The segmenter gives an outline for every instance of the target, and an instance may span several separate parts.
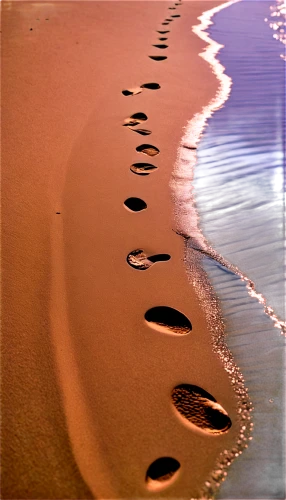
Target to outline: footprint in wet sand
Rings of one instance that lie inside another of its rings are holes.
[[[141,135],[146,136],[151,134],[152,132],[150,130],[144,129],[130,129],[134,132],[136,132]]]
[[[157,262],[161,262],[170,260],[171,256],[168,254],[158,254],[147,257],[143,249],[136,249],[129,253],[127,257],[127,262],[129,265],[137,270],[146,270],[148,269]]]
[[[174,20],[172,19],[165,19],[166,22],[172,22]]]
[[[189,334],[192,329],[192,325],[188,318],[184,314],[177,310],[171,307],[165,306],[158,306],[150,309],[145,313],[145,319],[149,326],[154,329],[161,332],[166,333],[180,335],[184,335]]]
[[[163,31],[161,30],[157,30],[157,33],[162,34],[166,34],[171,32],[168,30]]]
[[[136,146],[136,151],[141,152],[149,156],[155,156],[160,153],[159,149],[154,146],[147,144],[143,144],[137,147]]]
[[[173,404],[180,415],[194,425],[207,432],[213,434],[221,434],[227,431],[232,425],[231,421],[227,413],[222,406],[218,403],[214,397],[203,389],[197,386],[188,384],[181,384],[174,388],[171,395]]]
[[[125,96],[136,95],[142,92],[143,89],[153,90],[157,90],[161,88],[159,84],[151,82],[151,83],[142,84],[140,87],[136,87],[132,89],[128,90],[123,90],[122,93]]]
[[[134,173],[138,175],[145,176],[149,175],[152,171],[156,170],[158,167],[148,163],[135,163],[131,165],[130,170]]]
[[[146,114],[142,112],[138,112],[133,114],[132,115],[124,120],[124,122],[123,126],[133,127],[147,120],[148,118]]]
[[[169,7],[169,10],[176,10],[176,7]]]
[[[154,44],[153,46],[157,48],[164,49],[168,48],[168,45],[162,44]]]
[[[174,18],[177,18],[182,17],[178,14],[173,15],[170,17]]]
[[[122,90],[122,94],[125,96],[135,95],[140,93],[142,92],[142,88],[138,87],[128,90]]]
[[[169,25],[169,22],[162,22],[162,25]]]
[[[148,57],[156,61],[161,61],[167,59],[167,56],[150,56]]]
[[[142,199],[135,197],[130,197],[124,201],[124,207],[133,212],[139,212],[143,210],[147,209],[147,204]]]
[[[160,490],[168,486],[173,483],[177,476],[180,468],[180,463],[175,459],[171,457],[161,457],[152,462],[147,471],[146,476],[146,481],[148,489],[155,491]]]
[[[158,40],[161,41],[165,41],[169,39],[166,37],[159,37]]]
[[[141,88],[152,90],[156,90],[161,88],[159,84],[157,83],[148,83],[141,85]]]

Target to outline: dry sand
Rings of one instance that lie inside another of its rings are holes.
[[[196,497],[221,451],[232,446],[237,435],[236,401],[227,375],[213,351],[205,317],[194,291],[188,282],[183,259],[183,239],[172,230],[175,226],[169,184],[183,125],[215,95],[217,82],[208,65],[198,55],[205,45],[190,30],[201,12],[222,3],[210,1],[185,2],[174,11],[168,10],[175,2],[121,2],[75,2],[51,3],[5,2],[3,6],[3,242],[3,352],[2,356],[3,450],[2,499],[153,498],[159,497],[182,498]],[[171,404],[171,390],[180,383],[196,384],[212,394],[227,411],[233,424],[228,433],[211,435],[183,421]],[[151,329],[143,318],[149,308],[161,305],[173,307],[184,313],[192,322],[192,332],[185,336],[171,335]],[[181,464],[180,474],[174,482],[158,493],[146,488],[145,477],[150,463],[162,456],[174,456]],[[172,259],[154,265],[145,272],[132,269],[125,260],[129,252],[140,247],[149,255],[168,252]],[[151,136],[142,136],[122,125],[124,119],[137,112],[144,112],[149,117],[142,127],[152,131]],[[132,163],[145,161],[154,164],[159,168],[148,176],[135,175],[129,168]],[[147,210],[133,214],[124,207],[123,200],[135,196],[147,202]],[[124,97],[121,91],[156,81],[162,88]],[[136,147],[145,143],[155,145],[161,153],[152,159],[136,151]],[[160,30],[168,30],[168,49],[155,49]],[[168,15],[179,12],[181,16],[165,27],[161,24]],[[166,61],[153,61],[148,55],[168,55]]]

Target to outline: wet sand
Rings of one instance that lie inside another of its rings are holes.
[[[231,447],[237,436],[236,400],[223,365],[214,353],[204,312],[185,272],[183,239],[175,233],[174,208],[169,184],[183,127],[215,94],[217,82],[207,63],[197,56],[205,44],[190,31],[202,11],[220,4],[210,1],[184,3],[171,11],[172,2],[90,2],[84,3],[72,2],[48,4],[6,3],[3,8],[3,78],[3,277],[3,465],[2,498],[154,498],[159,487],[161,497],[180,498],[197,497],[220,452]],[[193,384],[210,393],[227,412],[233,424],[227,433],[212,434],[190,423],[179,414],[172,403],[171,391],[180,384]],[[144,318],[146,312],[156,306],[169,306],[181,312],[191,321],[192,331],[185,336],[152,329]],[[172,484],[146,483],[146,473],[152,461],[165,456],[179,460],[181,467]],[[155,263],[147,270],[139,270],[127,264],[128,253],[141,248],[148,255],[169,254],[170,260]],[[149,117],[138,127],[151,131],[150,135],[142,135],[123,125],[125,119],[139,112]],[[146,177],[130,171],[131,164],[147,162],[159,167]],[[133,197],[143,199],[148,208],[135,214],[124,206],[124,201]],[[123,90],[136,88],[151,82],[160,84],[159,90],[144,89],[136,95],[122,95]],[[160,154],[151,157],[135,150],[143,144],[155,145]],[[174,13],[182,16],[162,26]],[[153,60],[149,56],[167,56],[166,60]],[[168,44],[167,48],[151,47],[158,43]],[[168,41],[157,41],[166,35]],[[160,35],[157,30],[171,32]]]

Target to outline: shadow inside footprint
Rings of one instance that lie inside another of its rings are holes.
[[[170,17],[174,18],[177,18],[182,17],[178,14],[173,15]]]
[[[232,425],[231,421],[227,413],[221,405],[217,403],[215,398],[210,394],[198,386],[186,384],[181,384],[173,389],[171,397],[176,410],[187,420],[198,427],[209,433],[216,434],[220,434],[226,432]]]
[[[127,88],[126,90],[122,90],[122,94],[125,96],[136,95],[142,92],[142,88],[141,87],[137,87],[129,90]]]
[[[150,130],[144,129],[130,129],[134,132],[136,132],[140,134],[141,135],[146,136],[151,134],[152,132]]]
[[[169,39],[166,37],[159,37],[158,40],[163,41],[165,41]]]
[[[180,335],[184,335],[188,334],[192,330],[192,326],[190,321],[184,314],[177,310],[173,308],[165,306],[158,306],[150,309],[145,313],[145,319],[153,329],[157,330],[161,332],[175,334]]]
[[[154,146],[147,144],[143,144],[135,148],[137,152],[141,152],[149,156],[155,156],[160,153],[159,149]]]
[[[124,122],[123,126],[127,126],[132,127],[137,125],[147,120],[148,118],[146,114],[141,112],[137,112],[139,113],[135,113],[129,117],[124,120]]]
[[[150,173],[158,168],[158,167],[148,163],[133,163],[135,164],[131,165],[130,170],[134,173],[138,175],[146,176],[150,174]]]
[[[152,83],[154,82],[150,83],[143,84],[139,87],[134,88],[129,90],[127,89],[122,91],[122,94],[125,96],[136,95],[142,92],[143,89],[156,90],[160,89],[161,88],[159,84],[157,83]]]
[[[151,82],[153,83],[148,83],[141,85],[141,88],[145,88],[149,90],[157,90],[161,88],[159,84],[157,83],[155,83]]]
[[[176,7],[169,7],[169,10],[176,10]]]
[[[146,474],[146,481],[149,488],[155,490],[160,489],[169,485],[171,481],[175,478],[180,467],[180,463],[175,459],[171,457],[161,457],[153,462],[149,467]]]
[[[170,18],[166,19],[165,20],[165,21],[170,22],[174,21],[172,20],[174,19],[168,19]]]
[[[153,46],[157,48],[164,49],[168,48],[168,45],[162,44],[154,44]]]
[[[168,30],[163,31],[157,30],[157,33],[162,34],[166,34],[171,32]]]
[[[139,212],[146,209],[147,208],[147,204],[141,199],[136,197],[130,197],[124,201],[124,204],[126,208],[133,212]]]
[[[167,59],[167,56],[149,56],[150,58],[156,61],[161,61]]]
[[[129,265],[137,270],[146,270],[150,268],[151,266],[157,262],[161,262],[170,260],[171,256],[168,254],[157,254],[150,257],[147,257],[147,256],[142,249],[136,249],[128,254],[127,259],[127,261]]]
[[[169,22],[162,22],[162,25],[169,25]]]

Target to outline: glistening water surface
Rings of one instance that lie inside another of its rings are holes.
[[[256,291],[262,294],[279,318],[285,322],[284,221],[285,199],[283,186],[285,110],[285,63],[281,56],[281,45],[275,38],[265,19],[269,17],[273,3],[266,1],[243,1],[234,4],[216,14],[213,19],[214,23],[209,30],[210,37],[224,46],[219,53],[218,58],[233,81],[230,95],[224,106],[211,117],[198,149],[197,163],[194,170],[194,193],[202,231],[213,248],[255,283]],[[219,498],[284,498],[285,492],[284,473],[284,345],[284,338],[255,298],[250,297],[242,280],[212,259],[204,258],[204,266],[220,300],[227,333],[226,342],[242,372],[254,407],[253,416],[254,428],[249,448],[232,464],[227,478],[220,491]]]
[[[214,349],[224,364],[238,398],[237,415],[241,422],[241,431],[233,455],[237,460],[227,462],[227,477],[217,497],[224,499],[264,499],[285,498],[284,468],[285,458],[284,397],[285,339],[282,334],[285,329],[284,248],[285,221],[284,216],[284,185],[285,67],[282,44],[273,33],[268,21],[269,14],[277,9],[269,2],[244,0],[226,5],[209,16],[207,12],[201,19],[201,26],[192,29],[210,45],[202,56],[210,63],[220,82],[220,88],[215,99],[188,123],[178,155],[172,186],[176,202],[177,230],[186,236],[186,262],[189,276],[204,303]],[[245,389],[240,383],[244,381],[254,408],[251,422]],[[216,488],[207,481],[205,487],[208,496]],[[219,304],[212,297],[209,282],[213,285]],[[202,265],[208,280],[197,269],[197,263]],[[208,124],[199,143],[199,137],[206,119]],[[223,329],[217,304],[222,309]],[[201,31],[206,28],[213,42]],[[252,428],[252,434],[245,449],[245,443]],[[209,27],[210,16],[214,24]]]

